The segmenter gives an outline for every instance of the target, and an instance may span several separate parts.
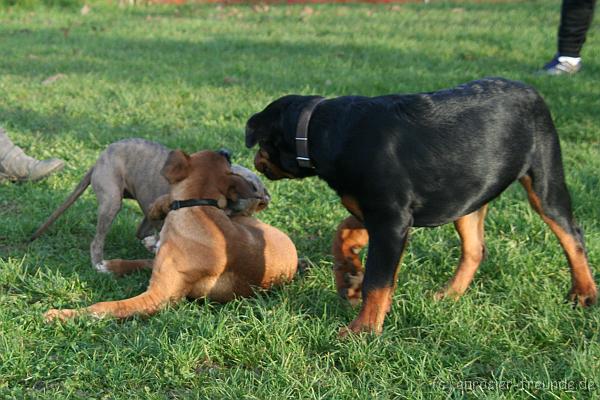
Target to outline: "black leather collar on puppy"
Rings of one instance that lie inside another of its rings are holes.
[[[200,206],[210,206],[220,208],[217,200],[213,199],[190,199],[186,200],[176,200],[171,203],[169,207],[172,212],[181,208]]]
[[[311,116],[318,104],[319,104],[326,99],[322,97],[318,97],[310,101],[307,106],[305,106],[301,112],[298,122],[295,139],[296,145],[296,159],[301,167],[310,168],[315,168],[311,161],[308,151],[308,129]]]

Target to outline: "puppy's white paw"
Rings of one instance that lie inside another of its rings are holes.
[[[157,253],[160,246],[160,241],[157,235],[146,236],[143,240],[142,238],[142,243],[146,248],[149,251],[156,254]]]
[[[103,273],[111,273],[111,272],[108,268],[105,260],[102,261],[102,262],[95,265],[95,268],[98,272]]]

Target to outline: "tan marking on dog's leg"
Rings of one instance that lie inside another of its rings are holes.
[[[534,209],[555,234],[564,250],[569,263],[572,281],[572,287],[569,293],[569,299],[583,306],[588,306],[596,302],[597,298],[597,289],[583,248],[578,241],[544,213],[541,200],[533,190],[532,181],[528,175],[519,180],[527,192],[530,203]]]
[[[342,196],[341,201],[345,208],[353,215],[359,220],[363,220],[363,215],[357,200],[352,196],[347,195],[343,195],[345,196]]]
[[[402,244],[402,248],[398,265],[394,273],[393,286],[373,289],[366,293],[359,315],[346,327],[342,328],[339,332],[339,337],[344,337],[351,333],[372,332],[370,333],[381,334],[383,327],[384,320],[387,314],[391,310],[392,297],[396,287],[397,277],[399,270],[399,266],[402,262],[407,244],[409,236],[407,232]]]
[[[361,249],[367,245],[368,241],[368,234],[362,223],[352,215],[341,222],[336,232],[332,247],[332,251],[335,261],[333,269],[336,286],[338,292],[340,296],[346,298],[352,305],[356,305],[360,302],[363,276],[364,276],[362,263],[359,256]]]
[[[382,331],[384,320],[391,307],[392,295],[395,287],[388,287],[373,290],[367,293],[358,316],[351,322],[349,326],[341,329],[339,335],[344,337],[351,333],[371,332],[379,335]]]
[[[461,239],[461,256],[459,264],[454,275],[444,287],[434,295],[435,300],[439,300],[448,297],[458,299],[467,289],[474,277],[485,255],[484,230],[484,222],[487,211],[487,204],[475,212],[460,218],[454,222],[455,227]]]

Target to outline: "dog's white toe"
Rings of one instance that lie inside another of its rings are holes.
[[[160,246],[160,241],[156,235],[152,235],[146,237],[142,239],[142,243],[146,248],[149,251],[153,253],[157,253]]]
[[[102,261],[102,262],[95,265],[95,268],[98,272],[103,273],[110,273],[112,272],[108,269],[105,261]]]

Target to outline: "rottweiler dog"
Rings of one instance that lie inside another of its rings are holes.
[[[385,316],[390,308],[397,270],[411,227],[433,227],[453,222],[460,237],[462,254],[455,275],[435,297],[458,297],[466,290],[484,256],[484,220],[488,204],[517,179],[527,191],[529,202],[557,237],[566,254],[571,271],[572,285],[568,298],[584,307],[596,301],[597,291],[587,259],[583,235],[573,217],[570,196],[565,183],[559,140],[547,105],[534,88],[525,84],[500,78],[488,78],[471,82],[449,89],[426,93],[390,95],[375,97],[349,96],[327,99],[316,96],[287,95],[274,101],[247,121],[245,139],[247,147],[260,146],[255,158],[255,167],[270,179],[319,177],[335,190],[352,217],[341,224],[336,237],[336,283],[341,294],[360,292],[363,302],[358,316],[341,334],[364,331],[381,332]],[[362,282],[362,267],[355,254],[369,240],[366,265]],[[344,246],[344,240],[355,240],[356,246]]]

